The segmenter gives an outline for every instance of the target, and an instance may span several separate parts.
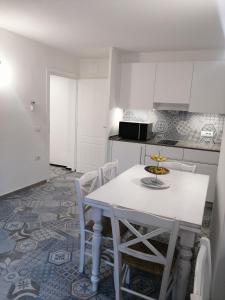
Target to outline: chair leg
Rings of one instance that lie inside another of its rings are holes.
[[[122,300],[122,293],[120,289],[117,290],[116,288],[116,293],[115,297],[116,295],[115,299],[118,300]]]
[[[173,285],[171,291],[170,295],[171,293],[171,300],[176,300],[177,296],[176,298],[176,291],[177,293],[176,287],[177,273],[178,271],[176,267],[174,277],[172,284]]]
[[[174,300],[176,299],[176,292],[175,287],[173,287],[171,293],[171,299]]]
[[[85,232],[81,232],[80,237],[80,259],[79,272],[82,273],[84,272],[85,258]]]
[[[130,269],[127,265],[126,267],[127,269],[126,270],[125,283],[128,285],[130,285]]]
[[[122,300],[122,293],[120,287],[121,285],[119,281],[120,281],[120,274],[119,276],[118,274],[113,277],[115,278],[116,276],[116,280],[114,280],[115,290],[115,300]],[[115,273],[115,270],[114,271]]]
[[[122,295],[120,287],[121,287],[122,283],[122,273],[121,258],[120,254],[117,256],[115,256],[114,261],[114,277],[115,295],[115,300],[122,300]]]

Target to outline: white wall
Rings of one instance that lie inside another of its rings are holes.
[[[12,83],[6,88],[0,87],[0,195],[13,191],[38,182],[48,178],[48,163],[49,151],[48,147],[49,137],[49,128],[46,98],[47,100],[46,72],[47,68],[76,75],[77,65],[75,58],[65,53],[25,38],[2,29],[0,29],[0,39],[1,43],[0,52],[0,61],[8,63],[12,71]],[[36,110],[31,113],[30,106],[30,101],[34,100],[37,104]]]
[[[216,199],[213,206],[213,215],[212,219],[210,236],[211,242],[212,252],[213,274],[212,300],[225,300],[225,238],[225,126],[224,126],[222,143],[218,168],[217,181],[217,191]]]
[[[123,116],[123,112],[117,105],[119,99],[120,81],[120,51],[117,49],[112,48],[110,51],[109,68],[109,109],[108,134],[109,136],[118,134],[118,131],[119,121],[121,121]]]
[[[107,58],[80,58],[79,61],[79,78],[83,79],[100,78],[108,78],[109,63],[109,59]]]

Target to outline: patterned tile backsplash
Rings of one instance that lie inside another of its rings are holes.
[[[163,139],[183,141],[189,141],[199,143],[221,143],[225,116],[218,114],[214,114],[194,113],[182,111],[164,111],[156,110],[152,111],[136,110],[124,110],[123,119],[124,121],[143,122],[153,122],[153,130],[157,135],[157,139]],[[201,131],[209,131],[212,133],[212,137],[207,137],[201,136]]]

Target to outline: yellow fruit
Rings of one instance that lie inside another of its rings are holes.
[[[157,154],[153,154],[150,156],[152,160],[159,162],[162,162],[167,160],[167,158],[161,155]]]

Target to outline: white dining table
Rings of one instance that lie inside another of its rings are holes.
[[[100,256],[101,246],[102,216],[106,216],[110,217],[110,206],[112,205],[145,212],[167,218],[175,219],[179,220],[180,225],[179,234],[179,257],[178,274],[175,292],[175,299],[180,300],[184,300],[186,295],[191,268],[192,250],[194,246],[195,238],[196,234],[200,232],[203,218],[209,180],[209,176],[181,171],[170,170],[169,174],[160,176],[163,181],[170,184],[170,187],[166,189],[151,189],[143,185],[140,180],[144,177],[155,176],[144,171],[144,165],[135,165],[106,184],[86,196],[85,203],[92,206],[92,218],[94,222],[92,245],[92,272],[91,279],[93,290],[97,291],[100,278]]]

